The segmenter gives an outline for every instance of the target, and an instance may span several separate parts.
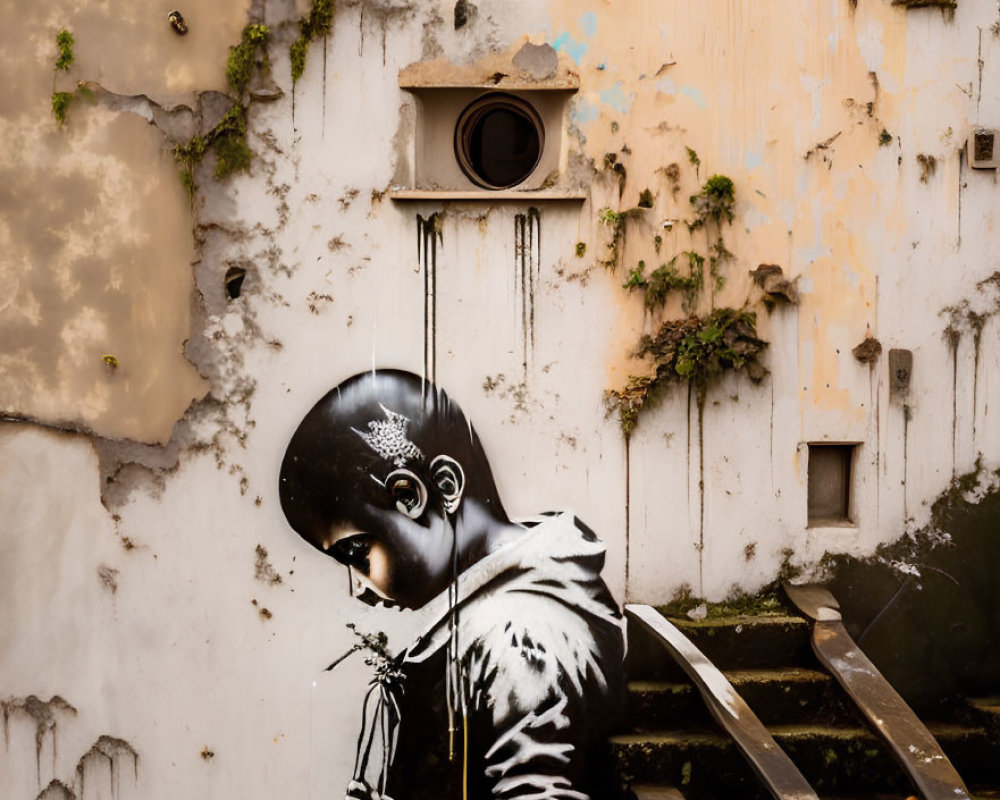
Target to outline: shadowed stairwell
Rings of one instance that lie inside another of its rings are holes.
[[[703,619],[692,619],[678,605],[658,609],[720,670],[823,800],[839,798],[905,798],[921,796],[880,737],[873,732],[846,692],[823,667],[809,644],[813,624],[781,596],[746,611],[710,605]],[[702,696],[658,639],[630,614],[626,729],[611,740],[621,780],[639,800],[742,798],[753,800],[773,796],[758,778],[731,737],[711,716]],[[955,704],[924,722],[975,798],[1000,798],[1000,696]]]

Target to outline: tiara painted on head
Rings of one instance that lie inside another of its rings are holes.
[[[406,431],[409,419],[403,415],[390,410],[383,405],[378,404],[388,419],[369,421],[367,433],[351,428],[364,442],[381,457],[392,462],[397,467],[403,467],[408,460],[421,460],[425,457],[419,447],[407,438]]]

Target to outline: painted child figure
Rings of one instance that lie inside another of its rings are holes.
[[[280,471],[280,496],[285,516],[304,540],[348,566],[356,596],[371,603],[386,600],[408,608],[425,608],[431,624],[406,651],[381,666],[366,703],[365,720],[348,797],[411,800],[434,797],[587,799],[610,797],[614,787],[605,739],[620,702],[624,641],[622,616],[600,576],[605,550],[594,534],[570,514],[544,516],[530,523],[514,524],[504,512],[486,456],[468,420],[446,394],[410,372],[375,371],[350,378],[330,392],[307,414],[291,439]]]

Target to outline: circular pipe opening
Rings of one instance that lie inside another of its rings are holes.
[[[531,174],[539,162],[544,144],[544,126],[535,108],[520,98],[504,93],[490,93],[479,98],[466,107],[460,115],[455,130],[455,154],[463,173],[474,183],[482,188],[497,190],[513,187],[525,181]]]

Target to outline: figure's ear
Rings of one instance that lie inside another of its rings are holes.
[[[454,513],[460,505],[465,485],[465,477],[464,472],[459,462],[447,455],[440,455],[431,460],[429,472],[432,484],[436,487],[442,498],[446,512],[450,514]]]
[[[414,473],[407,469],[397,469],[387,476],[385,485],[393,499],[398,510],[411,519],[417,519],[423,514],[428,498],[428,492],[422,480]]]

